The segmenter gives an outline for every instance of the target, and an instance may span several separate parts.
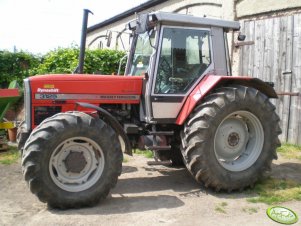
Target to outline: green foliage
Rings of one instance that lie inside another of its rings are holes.
[[[296,145],[287,143],[283,143],[277,150],[277,152],[281,154],[284,158],[289,159],[296,159],[301,160],[301,147],[300,145]]]
[[[249,207],[241,209],[243,210],[243,212],[247,213],[251,215],[251,214],[258,213],[258,210],[259,208],[252,207]]]
[[[44,56],[42,62],[36,69],[35,74],[52,74],[65,73],[70,74],[74,71],[78,64],[79,50],[80,49],[73,47],[69,48],[60,48],[56,50],[51,51]],[[126,54],[121,51],[112,50],[104,49],[97,49],[95,50],[86,50],[85,59],[84,69],[84,73],[91,74],[108,74],[117,73],[120,59]],[[125,65],[125,61],[123,67],[123,69]]]
[[[22,52],[12,53],[8,51],[0,51],[0,87],[5,88],[7,87],[11,80],[17,80],[19,84],[22,84],[22,80],[27,77],[33,74],[32,70],[38,66],[40,62],[40,57],[34,55],[30,53]]]
[[[256,203],[260,202],[265,203],[269,205],[273,204],[282,203],[287,201],[296,200],[301,201],[301,184],[295,181],[288,179],[280,179],[270,178],[256,184],[252,192],[254,192],[258,195],[256,197],[247,199],[247,201],[254,203]]]
[[[125,52],[113,50],[105,49],[98,49],[94,50],[87,50],[86,53],[85,64],[84,69],[84,73],[86,73],[93,74],[91,73],[108,75],[113,73],[117,74],[119,65],[121,58],[125,56]],[[121,68],[123,69],[125,68],[126,60],[124,60]],[[125,73],[122,69],[121,74]]]
[[[20,152],[16,149],[18,148],[10,147],[9,146],[9,150],[8,152],[4,152],[0,153],[0,164],[10,165],[10,164],[14,163],[18,160],[20,156]]]
[[[227,202],[223,202],[218,204],[215,206],[215,211],[219,212],[220,213],[227,214],[225,207],[229,204]]]
[[[78,64],[79,48],[73,46],[69,48],[59,48],[49,52],[42,56],[36,56],[30,53],[22,52],[13,53],[6,51],[0,51],[0,86],[7,88],[10,81],[17,80],[21,85],[23,79],[30,76],[40,74],[58,74],[62,73],[69,74],[73,73]],[[125,52],[106,49],[86,50],[84,69],[84,73],[91,74],[104,74],[108,75],[118,72],[119,63],[121,58],[125,56]],[[121,69],[122,68],[121,74],[123,74],[126,62],[124,59]]]
[[[76,67],[78,62],[79,48],[75,48],[71,47],[73,48],[59,48],[55,50],[49,52],[44,55],[42,59],[41,64],[34,70],[34,74],[49,74],[68,73],[72,73]]]
[[[153,152],[150,150],[145,150],[135,149],[134,152],[135,154],[142,155],[147,158],[153,158],[154,156]]]

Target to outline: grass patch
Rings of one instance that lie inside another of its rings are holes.
[[[144,151],[139,149],[135,149],[134,152],[135,154],[142,155],[147,158],[153,158],[154,156],[153,152],[149,150],[144,150]]]
[[[227,214],[226,210],[225,209],[225,208],[228,204],[225,202],[221,202],[223,203],[219,203],[215,208],[215,211],[220,213]]]
[[[243,212],[250,214],[250,215],[258,212],[258,208],[251,207],[249,208],[245,208],[241,209],[243,210]]]
[[[269,205],[282,203],[287,201],[296,200],[301,201],[301,184],[296,182],[292,180],[289,180],[279,179],[270,178],[268,179],[260,182],[255,185],[254,189],[252,189],[252,192],[255,192],[258,196],[259,197],[249,198],[246,200],[252,203],[256,203],[260,202],[265,203]]]
[[[223,202],[220,204],[222,207],[225,207],[229,204],[227,202]]]
[[[297,145],[285,143],[278,148],[277,147],[277,152],[281,154],[281,156],[282,156],[287,159],[296,159],[301,160],[301,146],[299,145]]]
[[[123,156],[123,163],[125,163],[129,162],[129,159],[125,156]]]
[[[9,150],[6,152],[0,152],[0,163],[3,164],[9,165],[10,164],[14,163],[19,159],[20,155],[20,154],[16,147],[9,147]]]

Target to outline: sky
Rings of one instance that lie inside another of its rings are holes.
[[[92,11],[94,15],[89,15],[88,27],[101,22],[116,15],[142,3],[148,0],[108,0],[104,1],[98,0],[0,0],[0,50],[19,51],[21,50],[37,54],[39,53],[43,54],[58,47],[68,47],[75,43],[79,45],[82,21],[83,9],[88,9]]]

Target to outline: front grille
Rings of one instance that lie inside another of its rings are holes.
[[[61,106],[37,106],[39,107],[34,107],[34,123],[35,125],[39,125],[43,120],[52,116],[56,114],[61,112],[62,108]]]

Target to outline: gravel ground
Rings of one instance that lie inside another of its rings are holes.
[[[245,200],[252,195],[245,193],[215,193],[202,187],[194,181],[185,168],[170,168],[162,166],[147,166],[147,159],[137,155],[133,157],[126,157],[130,160],[123,165],[123,172],[116,186],[112,191],[108,198],[94,207],[63,211],[48,209],[46,204],[41,203],[29,190],[22,177],[20,162],[8,166],[0,164],[0,225],[92,225],[144,225],[170,225],[174,226],[193,225],[240,225],[280,225],[267,218],[266,213],[268,205],[260,203],[254,204]],[[301,162],[288,161],[281,158],[273,163],[272,176],[280,178],[289,178],[301,182]],[[301,201],[292,201],[281,204],[292,209],[301,217]],[[224,211],[217,211],[219,206]]]

